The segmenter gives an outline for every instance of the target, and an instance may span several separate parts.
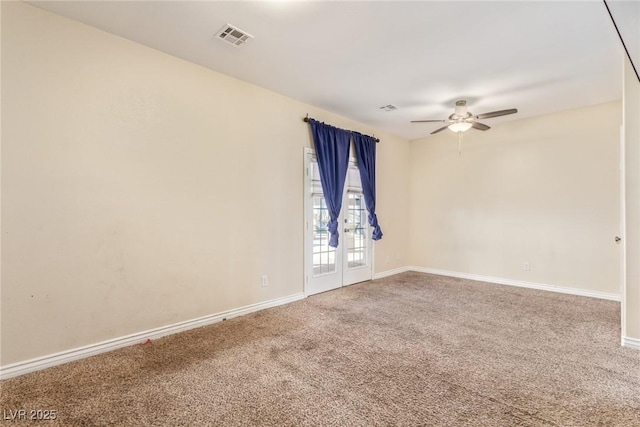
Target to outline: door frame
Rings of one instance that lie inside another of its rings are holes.
[[[620,203],[620,228],[619,232],[622,239],[619,251],[620,261],[620,275],[621,297],[621,345],[625,346],[626,328],[626,244],[627,246],[626,232],[626,163],[625,149],[626,150],[625,130],[624,123],[620,127],[619,167],[620,191],[619,199]]]
[[[310,202],[310,198],[308,193],[311,186],[310,166],[312,158],[315,156],[315,150],[306,146],[303,151],[303,173],[304,177],[303,192],[303,238],[303,259],[304,271],[303,290],[305,297],[313,294],[308,294],[308,287],[313,268],[312,263],[312,256],[309,243],[312,238],[309,220],[312,207]],[[370,264],[371,280],[373,279],[375,268],[375,242],[371,240],[370,249]],[[350,155],[349,159],[349,163],[353,163],[357,165],[356,159]],[[339,225],[343,227],[344,223]]]

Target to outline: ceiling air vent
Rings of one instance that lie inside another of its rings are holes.
[[[385,112],[388,112],[393,111],[398,109],[398,107],[392,104],[391,104],[384,106],[380,107],[380,111],[381,110]]]
[[[241,30],[234,26],[227,23],[216,35],[217,38],[220,39],[237,47],[241,46],[253,37],[253,36],[242,30]]]

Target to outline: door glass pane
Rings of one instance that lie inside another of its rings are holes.
[[[367,218],[363,195],[350,193],[348,195],[348,204],[346,222],[345,228],[349,230],[346,234],[347,254],[348,268],[353,268],[366,266],[367,254],[366,236],[367,226],[366,222]]]
[[[323,196],[313,196],[313,222],[312,226],[313,240],[313,248],[312,252],[313,262],[313,275],[316,276],[336,271],[336,249],[329,246],[329,235],[327,225],[329,218],[329,213]]]

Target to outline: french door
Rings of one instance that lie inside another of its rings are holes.
[[[333,248],[328,245],[329,237],[327,226],[329,215],[322,190],[317,164],[312,152],[308,151],[305,157],[306,168],[305,205],[305,294],[310,295],[372,279],[372,248],[371,231],[367,219],[367,213],[358,170],[354,161],[350,161],[343,197],[343,202],[339,221],[339,244],[337,248]]]

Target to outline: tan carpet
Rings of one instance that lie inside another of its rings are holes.
[[[619,346],[619,304],[614,302],[416,273],[403,274],[318,295],[298,302],[161,339],[144,346],[134,346],[2,382],[0,410],[56,409],[57,422],[40,422],[36,425],[201,426],[207,425],[334,426],[381,425],[422,426],[640,426],[640,352]]]

